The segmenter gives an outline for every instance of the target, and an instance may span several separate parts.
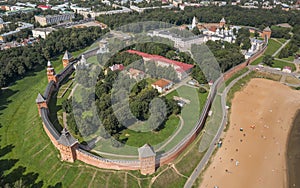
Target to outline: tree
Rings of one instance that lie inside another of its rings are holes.
[[[279,56],[280,60],[282,58],[287,58],[289,55],[288,49],[286,47],[284,48],[280,51]]]
[[[155,99],[151,102],[150,107],[150,113],[151,115],[148,122],[149,122],[149,125],[152,130],[157,130],[162,123],[164,122],[167,115],[167,113],[166,104],[160,99]]]
[[[243,40],[243,44],[241,48],[244,50],[249,50],[251,47],[251,42],[249,38],[247,38]]]
[[[166,58],[171,59],[173,59],[176,55],[175,51],[173,50],[171,50],[167,52],[166,57]]]
[[[207,91],[205,88],[201,87],[199,89],[199,93],[206,93]]]
[[[254,35],[255,38],[258,38],[259,37],[259,33],[255,30]]]
[[[265,65],[270,66],[271,66],[275,63],[273,62],[274,58],[270,55],[266,55],[266,57],[265,55],[262,61]]]
[[[237,33],[237,29],[235,28],[233,28],[233,35],[236,35]]]
[[[196,35],[200,35],[201,34],[198,28],[196,27],[194,27],[192,31],[192,33]]]

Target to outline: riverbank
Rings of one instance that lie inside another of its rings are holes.
[[[225,187],[287,187],[286,156],[286,151],[289,131],[292,126],[293,118],[295,113],[300,107],[300,94],[299,92],[277,82],[269,80],[254,78],[240,91],[236,93],[232,101],[230,120],[230,126],[224,137],[222,146],[213,158],[211,163],[203,175],[203,180],[200,187],[212,187],[216,186]]]
[[[293,124],[290,132],[288,140],[287,153],[287,157],[288,177],[288,181],[289,187],[299,187],[300,185],[300,181],[299,177],[300,171],[300,145],[300,110],[298,110],[294,118]]]

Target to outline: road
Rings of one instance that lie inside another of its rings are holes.
[[[192,187],[193,184],[196,179],[200,174],[202,170],[205,166],[209,160],[216,146],[215,143],[219,140],[221,135],[223,131],[227,121],[227,117],[226,102],[227,94],[231,87],[242,78],[251,72],[251,70],[250,70],[245,73],[231,82],[224,90],[221,95],[221,102],[223,114],[223,117],[219,128],[207,151],[204,156],[196,167],[191,175],[186,182],[184,186],[184,188],[188,188]]]
[[[294,77],[299,77],[300,75],[300,73],[295,72],[289,73],[284,72],[277,70],[273,69],[275,68],[265,66],[262,68],[258,66],[252,65],[248,65],[248,67],[249,69],[254,71],[255,70],[261,71],[262,72],[266,72],[274,74],[284,75]]]

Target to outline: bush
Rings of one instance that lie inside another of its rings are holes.
[[[207,91],[205,88],[201,87],[199,89],[199,93],[206,93]]]

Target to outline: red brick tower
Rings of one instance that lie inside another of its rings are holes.
[[[71,53],[70,53],[66,50],[64,55],[62,59],[64,69],[67,65],[68,66],[69,63],[73,60],[74,60],[74,59]]]
[[[69,132],[66,128],[64,128],[61,133],[62,133],[58,140],[58,147],[60,151],[61,155],[61,159],[64,161],[73,162],[76,160],[76,150],[78,147],[78,142]]]
[[[43,107],[45,108],[49,108],[47,107],[47,103],[43,96],[39,93],[36,99],[36,103],[38,107],[39,115],[41,115],[40,109]]]
[[[47,73],[48,81],[49,83],[52,79],[56,84],[57,80],[54,68],[53,69],[52,65],[50,61],[48,61],[47,66]]]
[[[145,144],[145,145],[139,148],[138,148],[140,164],[140,168],[141,174],[145,175],[149,174],[153,174],[155,171],[155,158],[156,154],[152,147],[147,144]]]
[[[271,37],[271,32],[272,32],[270,28],[271,27],[267,27],[263,30],[262,34],[262,38],[268,37],[266,38],[270,39]]]

